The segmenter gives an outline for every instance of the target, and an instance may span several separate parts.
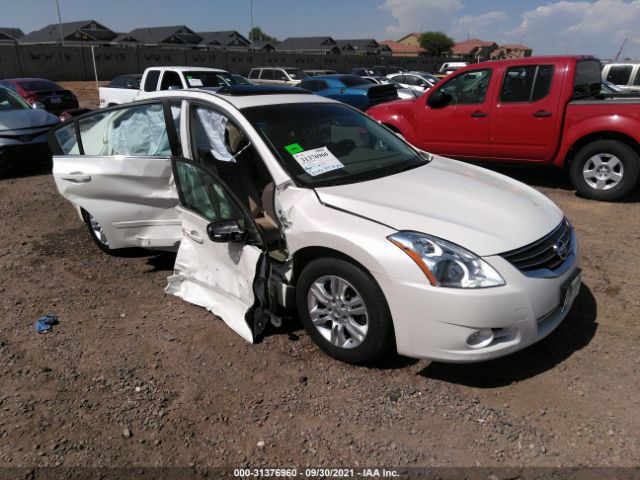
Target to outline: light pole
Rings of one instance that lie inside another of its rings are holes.
[[[63,35],[61,17],[59,3],[59,2],[60,1],[56,0],[56,4],[58,17],[59,23],[59,32],[60,36],[61,46],[64,46],[64,42]]]
[[[254,33],[253,28],[254,30],[253,21],[253,1],[255,0],[250,0],[250,20],[251,28],[250,32],[251,50],[253,53],[254,49]]]

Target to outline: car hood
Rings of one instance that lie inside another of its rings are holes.
[[[448,240],[464,247],[481,256],[488,256],[516,249],[535,241],[552,231],[562,221],[563,213],[549,198],[524,184],[486,169],[441,157],[435,156],[429,164],[401,173],[366,182],[338,186],[317,188],[317,194],[324,204],[382,223],[394,229],[418,231]]]
[[[41,109],[26,109],[22,110],[18,110],[0,111],[0,130],[14,130],[48,126],[59,123],[59,118]]]

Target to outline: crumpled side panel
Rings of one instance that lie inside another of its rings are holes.
[[[250,343],[255,342],[252,329],[247,322],[247,314],[255,302],[253,284],[261,251],[256,247],[237,244],[219,244],[211,245],[211,255],[200,246],[196,248],[189,238],[183,238],[177,254],[173,275],[169,277],[165,292],[177,296],[190,303],[204,307],[220,318],[233,330]],[[226,249],[227,258],[216,258],[214,252],[219,253],[221,248]]]

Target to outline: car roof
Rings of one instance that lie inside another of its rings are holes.
[[[261,67],[256,67],[252,68],[252,70],[257,69],[294,69],[299,70],[302,68],[301,67],[281,66],[259,66]]]
[[[159,91],[146,93],[141,100],[157,99],[162,98],[186,98],[197,99],[217,103],[223,101],[239,109],[262,106],[273,105],[303,103],[341,103],[321,96],[305,93],[265,94],[247,95],[237,95],[239,96],[220,94],[213,91],[198,89],[189,89],[187,90]]]
[[[149,69],[167,70],[179,72],[188,71],[207,71],[221,73],[228,73],[228,71],[221,69],[207,67],[189,66],[159,66],[157,67],[149,67]]]
[[[539,56],[535,56],[523,58],[498,60],[471,64],[459,70],[469,70],[481,67],[485,67],[497,65],[515,66],[526,65],[536,65],[546,61],[547,62],[575,61],[588,60],[599,60],[595,57],[590,55],[550,55],[546,56],[543,55]]]
[[[57,82],[47,79],[43,78],[31,77],[20,77],[16,78],[12,78],[2,79],[4,81],[14,82],[33,81],[45,81],[56,84],[55,83]]]

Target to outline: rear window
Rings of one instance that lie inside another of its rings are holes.
[[[62,90],[62,87],[55,83],[47,80],[31,80],[27,81],[23,81],[19,82],[20,87],[29,92],[41,91]]]
[[[345,86],[349,87],[361,85],[368,85],[371,83],[361,77],[354,75],[348,75],[346,76],[340,77],[340,80]]]
[[[152,70],[147,72],[147,74],[144,85],[144,91],[148,92],[155,91],[157,87],[160,74],[160,70]]]
[[[500,100],[505,103],[511,103],[534,102],[546,97],[549,92],[554,68],[552,65],[532,65],[526,66],[511,67],[507,69],[503,83]]]
[[[307,77],[303,70],[299,69],[287,68],[285,70],[290,77],[295,80],[299,80]]]
[[[631,74],[633,69],[632,65],[623,65],[619,66],[611,66],[606,79],[607,80],[617,85],[627,85]]]
[[[601,87],[601,71],[600,62],[597,60],[584,60],[576,63],[576,71],[574,83],[574,97],[592,96],[599,94]]]

